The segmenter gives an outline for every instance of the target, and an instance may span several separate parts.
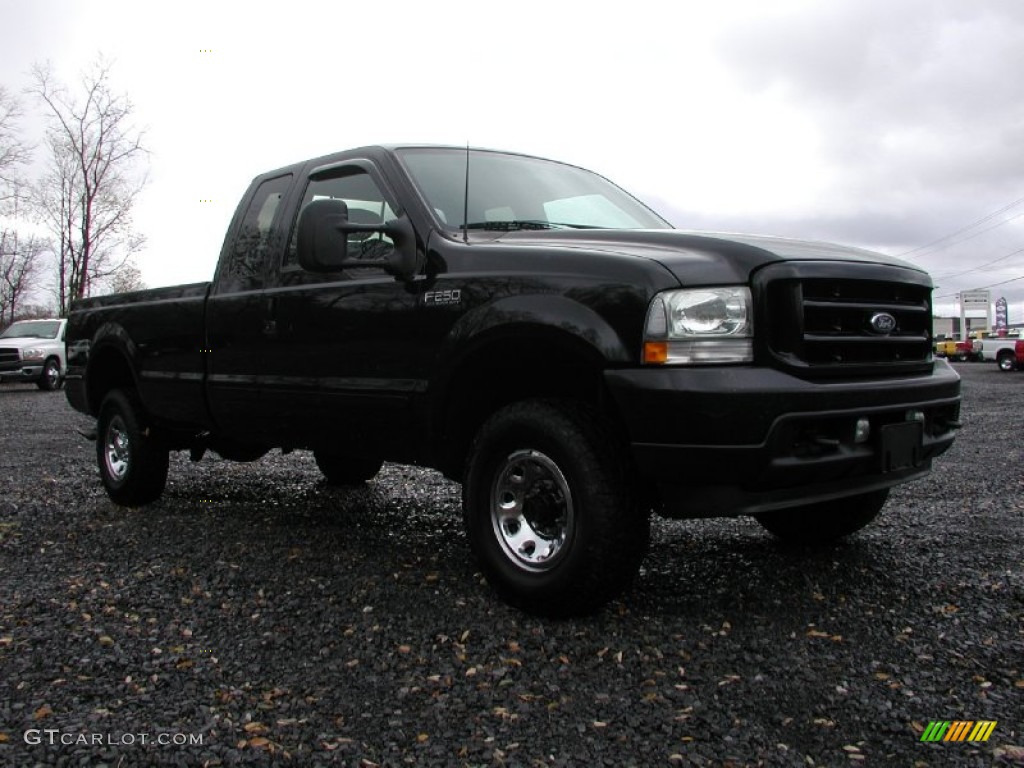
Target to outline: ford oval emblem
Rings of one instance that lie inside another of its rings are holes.
[[[887,335],[891,333],[896,329],[897,321],[895,317],[891,314],[886,312],[877,312],[871,316],[869,323],[873,332],[882,335]]]

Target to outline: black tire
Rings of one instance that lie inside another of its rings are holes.
[[[1004,350],[999,353],[997,357],[997,362],[999,370],[1003,372],[1009,372],[1017,370],[1015,353]]]
[[[482,571],[495,591],[509,604],[533,614],[555,617],[592,613],[630,585],[648,548],[650,528],[649,515],[637,504],[620,444],[595,409],[569,401],[532,400],[509,405],[492,416],[478,432],[469,453],[463,488],[464,518],[469,541]]]
[[[54,391],[60,388],[62,381],[59,359],[54,358],[50,358],[46,360],[40,379],[37,382],[37,386],[40,390],[47,391]]]
[[[103,484],[111,500],[120,505],[132,507],[144,505],[158,499],[165,488],[168,470],[169,452],[144,423],[145,413],[134,390],[112,390],[104,399],[100,410],[96,444],[98,465]]]
[[[325,478],[327,483],[331,485],[346,486],[360,485],[376,476],[383,464],[383,460],[371,457],[349,457],[319,449],[314,451],[314,457],[318,466]]]
[[[789,542],[807,544],[817,544],[835,541],[862,529],[878,516],[889,495],[889,488],[864,494],[759,515],[755,518],[767,530],[774,535]]]

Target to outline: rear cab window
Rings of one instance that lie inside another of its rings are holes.
[[[250,201],[240,225],[227,251],[223,255],[216,279],[217,293],[228,293],[263,289],[266,285],[268,268],[275,254],[280,250],[282,239],[280,221],[282,210],[282,200],[290,187],[293,177],[290,173],[262,181]]]

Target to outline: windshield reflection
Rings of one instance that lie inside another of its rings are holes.
[[[571,165],[527,156],[488,151],[451,148],[404,148],[397,153],[441,227],[450,231],[477,230],[506,231],[573,228],[630,229],[672,229],[670,224],[623,190],[597,174]],[[467,158],[469,163],[468,186],[466,168]],[[467,185],[470,198],[466,206]]]

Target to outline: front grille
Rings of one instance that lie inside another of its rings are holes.
[[[0,365],[5,363],[10,364],[20,362],[20,353],[18,348],[0,348]]]
[[[927,276],[913,270],[882,265],[812,262],[766,269],[760,283],[767,298],[765,306],[768,351],[782,366],[799,369],[808,376],[884,375],[928,370],[932,367],[931,314],[931,286]]]

